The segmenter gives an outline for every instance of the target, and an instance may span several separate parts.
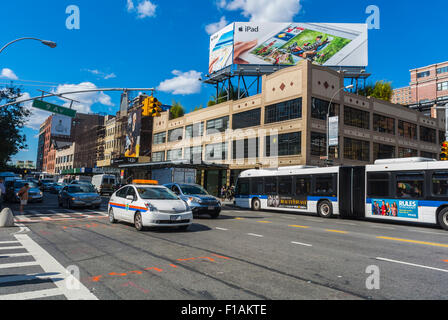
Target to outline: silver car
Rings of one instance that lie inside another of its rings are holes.
[[[196,184],[180,183],[171,183],[163,185],[168,188],[179,196],[183,200],[185,201],[192,210],[193,214],[207,214],[213,218],[217,218],[221,211],[221,203],[219,199],[211,195],[201,186]]]
[[[99,194],[95,190],[93,186],[82,184],[73,184],[63,187],[58,196],[58,203],[60,207],[65,207],[69,208],[78,207],[90,207],[99,208],[101,204],[102,200]]]

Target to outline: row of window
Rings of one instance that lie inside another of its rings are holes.
[[[56,160],[56,164],[64,163],[73,161],[73,154],[69,155],[68,155],[57,157]]]
[[[437,74],[440,74],[448,72],[448,65],[447,67],[443,67],[439,68],[436,69]]]
[[[371,198],[379,197],[384,198],[406,198],[421,199],[427,197],[437,197],[441,196],[446,197],[448,194],[448,171],[436,171],[423,173],[419,172],[373,172],[367,174],[367,196]],[[425,175],[427,175],[427,179],[425,180]],[[427,181],[430,183],[425,183]]]
[[[430,75],[430,71],[423,71],[425,72],[421,72],[417,73],[417,78],[429,77],[428,76]]]
[[[444,81],[444,82],[437,83],[437,91],[443,91],[448,90],[448,81]]]

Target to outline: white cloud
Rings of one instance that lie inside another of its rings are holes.
[[[18,80],[18,78],[14,72],[11,69],[7,68],[3,68],[0,75],[0,78],[4,78],[12,80]]]
[[[86,69],[84,70],[94,75],[98,76],[98,78],[101,78],[107,80],[107,79],[116,78],[116,75],[113,73],[109,73],[109,74],[98,70],[96,69]]]
[[[111,97],[107,95],[102,92],[89,92],[85,93],[65,94],[64,93],[64,97],[70,98],[78,101],[81,103],[73,103],[73,107],[77,112],[86,113],[91,112],[91,106],[95,103],[100,103],[107,106],[114,106],[111,100]],[[85,82],[77,84],[68,84],[60,85],[51,93],[56,93],[61,94],[66,92],[70,92],[80,90],[97,89],[96,85],[90,82]],[[62,104],[67,107],[71,104],[65,99],[60,99],[66,103]]]
[[[228,23],[225,17],[223,15],[220,20],[219,22],[209,24],[205,26],[206,32],[210,35],[211,35],[223,28],[228,24]]]
[[[193,70],[186,72],[182,72],[175,69],[172,73],[175,77],[162,81],[157,88],[157,90],[165,92],[170,92],[173,94],[179,94],[183,95],[194,94],[200,92],[201,88],[201,81],[198,79],[201,77],[201,73]]]
[[[127,0],[127,11],[130,12],[137,12],[137,17],[141,19],[148,17],[154,17],[157,6],[150,1],[148,0],[139,0],[136,8],[133,0]]]
[[[293,18],[301,9],[300,0],[232,0],[228,1],[224,0],[220,0],[217,4],[218,7],[231,11],[242,10],[242,15],[250,19],[251,22],[291,22]]]

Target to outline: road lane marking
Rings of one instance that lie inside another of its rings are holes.
[[[57,288],[51,288],[53,289],[48,289],[29,292],[24,292],[12,294],[0,295],[0,300],[25,300],[32,299],[49,297],[53,296],[62,295],[61,291]]]
[[[30,266],[39,265],[36,261],[33,261],[29,262],[20,262],[16,263],[0,264],[0,269],[4,269],[18,267]],[[1,301],[1,297],[0,299]]]
[[[20,249],[25,249],[21,246],[10,246],[8,247],[0,247],[0,250],[5,250]]]
[[[295,225],[288,225],[289,227],[302,228],[309,228],[309,226]]]
[[[345,231],[331,229],[327,229],[324,231],[336,233],[346,234],[349,232]]]
[[[406,239],[389,237],[381,236],[375,237],[379,239],[391,240],[395,241],[411,243],[428,245],[433,246],[441,247],[445,247],[448,248],[448,244],[442,244],[430,242],[421,241]]]
[[[291,243],[299,245],[311,247],[313,245],[304,243],[299,242],[291,241]]]
[[[236,220],[243,220],[244,218],[239,217],[235,217]]]
[[[228,229],[217,227],[216,228],[216,229],[226,231],[228,231]]]
[[[0,244],[18,244],[21,242],[15,241],[0,241]]]
[[[263,237],[265,236],[257,234],[251,233],[247,233],[247,235],[258,237]]]
[[[407,262],[399,261],[385,258],[377,257],[375,258],[378,260],[390,262],[407,265],[423,268],[439,271],[448,273],[448,270],[444,269],[437,268],[421,265],[411,263]]]
[[[28,253],[10,253],[12,254],[4,253],[0,253],[0,258],[18,257],[23,256],[30,256],[31,254],[27,252]]]

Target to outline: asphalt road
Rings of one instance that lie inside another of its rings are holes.
[[[445,299],[448,295],[448,232],[438,228],[405,224],[394,224],[356,220],[322,219],[315,216],[273,212],[257,212],[226,207],[218,219],[197,218],[187,231],[160,229],[138,232],[132,225],[124,223],[110,224],[106,214],[107,197],[101,210],[70,210],[58,208],[55,195],[46,194],[43,204],[29,204],[24,216],[15,216],[19,227],[0,229],[0,298],[69,299],[189,299],[236,299]],[[79,272],[80,283],[61,270],[68,267]],[[67,290],[67,280],[78,290]]]

